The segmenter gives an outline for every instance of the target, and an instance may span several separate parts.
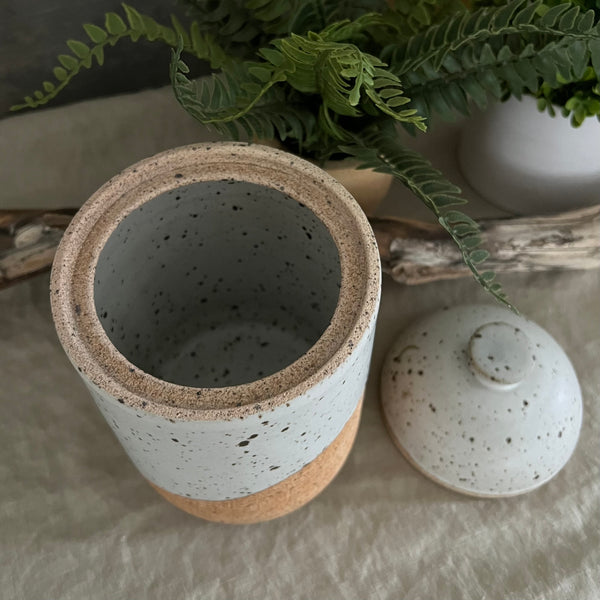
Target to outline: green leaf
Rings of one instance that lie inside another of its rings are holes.
[[[570,30],[575,26],[576,20],[579,15],[579,7],[575,6],[562,15],[559,21],[559,27],[563,30]]]
[[[126,4],[122,4],[123,8],[127,18],[127,20],[131,29],[141,35],[146,33],[146,29],[142,15],[134,8]]]
[[[462,223],[453,227],[454,234],[460,237],[467,235],[473,234],[478,232],[478,228],[467,224]]]
[[[574,78],[580,81],[584,76],[589,60],[589,55],[587,46],[583,40],[576,40],[568,49],[568,53]]]
[[[580,33],[588,33],[592,28],[594,26],[595,16],[594,10],[590,9],[584,13],[579,21],[577,28]]]
[[[71,50],[78,58],[83,59],[87,58],[90,54],[90,50],[88,46],[82,42],[75,40],[68,40],[67,45]]]
[[[454,195],[444,194],[435,194],[434,197],[435,203],[438,208],[444,208],[449,206],[453,206],[467,203],[465,199],[458,197]],[[457,191],[460,192],[460,190]]]
[[[79,66],[79,62],[71,55],[62,54],[58,56],[58,60],[65,69],[69,71],[73,71],[77,70]]]
[[[445,220],[452,226],[459,224],[467,224],[471,226],[476,228],[478,227],[476,222],[465,214],[459,211],[447,211],[444,216]]]
[[[533,66],[530,61],[523,61],[515,64],[514,67],[519,76],[522,80],[525,85],[531,92],[536,93],[538,86],[538,80],[539,74]]]
[[[177,64],[177,68],[181,73],[185,73],[185,74],[189,73],[190,70],[188,66],[181,60],[179,60]]]
[[[159,38],[160,34],[160,28],[157,22],[152,18],[146,15],[141,16],[143,22],[145,34],[149,41],[153,41]]]
[[[271,48],[266,47],[259,50],[259,54],[268,61],[275,66],[278,67],[282,66],[285,61],[285,57],[283,53],[278,50]]]
[[[463,87],[466,92],[481,110],[485,109],[487,106],[487,93],[478,80],[473,76],[467,76],[463,81]]]
[[[538,10],[540,3],[538,2],[534,2],[527,6],[514,17],[513,22],[516,25],[525,25],[531,23]]]
[[[53,73],[56,79],[61,82],[67,79],[68,75],[66,70],[64,68],[60,67],[56,67],[53,69]]]
[[[93,24],[84,24],[83,27],[91,41],[97,44],[104,42],[108,37],[106,32],[101,28]]]
[[[568,10],[569,10],[570,4],[566,3],[562,3],[556,5],[552,7],[542,16],[541,20],[541,24],[546,26],[551,27],[555,26],[560,16]]]
[[[473,251],[469,254],[469,258],[475,265],[480,264],[489,258],[489,252],[483,249],[478,249]]]
[[[387,100],[386,105],[391,108],[396,108],[404,105],[410,102],[410,99],[399,95],[397,95]],[[359,96],[357,91],[356,105],[358,102]]]
[[[104,62],[104,50],[102,46],[96,46],[91,50],[92,55],[96,58],[98,65],[102,66]]]
[[[449,104],[457,111],[466,116],[470,114],[469,106],[465,92],[457,82],[450,82],[446,90],[446,94]]]
[[[479,235],[472,235],[462,238],[462,243],[465,248],[470,249],[475,248],[480,245],[481,241],[481,239]]]
[[[596,39],[598,40],[593,40],[589,42],[589,47],[591,55],[591,59],[592,65],[597,76],[600,78],[600,39]]]
[[[117,35],[125,33],[127,31],[127,27],[123,20],[118,14],[113,12],[106,13],[105,26],[107,31],[112,35]]]
[[[53,92],[55,89],[55,85],[48,81],[44,81],[43,83],[43,87],[46,92],[49,93]]]
[[[501,7],[495,13],[491,23],[492,27],[499,29],[501,29],[509,25],[516,11],[523,8],[524,2],[521,0],[517,0],[508,3],[507,6]]]
[[[272,69],[261,65],[253,65],[248,68],[249,72],[262,82],[265,83],[271,79],[272,75]]]

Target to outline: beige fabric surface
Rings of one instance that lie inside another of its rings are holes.
[[[202,522],[167,505],[141,478],[106,425],[60,347],[50,318],[47,274],[0,292],[0,598],[33,600],[132,599],[408,599],[597,600],[600,596],[600,271],[503,276],[505,287],[522,312],[547,329],[565,347],[579,376],[584,398],[584,421],[580,442],[571,461],[553,481],[532,493],[511,499],[481,500],[464,497],[437,486],[412,469],[394,447],[385,430],[378,407],[378,378],[383,356],[397,334],[415,318],[448,304],[488,300],[471,279],[436,283],[410,288],[385,280],[371,372],[357,442],[342,472],[320,496],[302,510],[273,522],[250,526],[228,526]],[[41,173],[24,161],[22,172],[50,203],[55,183],[43,180],[49,164],[68,162],[68,154],[88,142],[65,139],[39,155]],[[146,106],[145,148],[136,148],[131,161],[160,149],[160,110],[153,112],[155,92],[136,95],[134,104]],[[61,193],[88,194],[94,163],[83,162],[85,173],[63,172]],[[104,122],[118,117],[119,98],[91,103],[99,132]],[[446,141],[433,152],[452,172],[451,131],[434,139]],[[27,137],[30,120],[20,117],[20,126],[0,121],[0,140],[8,129]],[[15,199],[15,187],[5,178],[6,204]],[[407,200],[406,214],[424,214]],[[23,158],[11,155],[5,159],[16,168]],[[60,109],[60,119],[83,108]],[[494,211],[476,202],[479,214]],[[383,211],[400,192],[395,187]],[[35,123],[38,140],[44,119]],[[173,146],[180,137],[172,135],[167,142]],[[51,127],[54,117],[46,117],[45,126]]]

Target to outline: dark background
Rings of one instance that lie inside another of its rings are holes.
[[[32,94],[46,80],[56,82],[51,71],[58,64],[57,55],[70,52],[65,42],[70,38],[86,42],[90,41],[81,25],[91,23],[104,27],[104,13],[112,11],[124,16],[119,0],[0,0],[0,119],[24,112],[8,112],[11,105],[21,103],[24,96]],[[169,47],[160,42],[151,43],[140,40],[134,44],[128,40],[123,40],[114,46],[105,48],[105,62],[101,68],[95,63],[90,70],[83,69],[59,95],[44,107],[50,107],[91,98],[135,91],[150,87],[158,87],[168,84]],[[128,2],[140,11],[151,16],[161,23],[170,24],[169,15],[174,13],[183,20],[186,12],[175,0],[145,0]],[[196,65],[193,73],[208,72],[207,65]]]

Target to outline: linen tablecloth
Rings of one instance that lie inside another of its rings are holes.
[[[531,494],[509,499],[485,500],[464,497],[433,484],[408,465],[387,436],[379,411],[379,372],[385,353],[397,334],[413,320],[445,305],[490,301],[470,278],[406,288],[385,278],[371,370],[358,437],[348,461],[332,484],[310,504],[289,516],[260,525],[230,526],[200,521],[166,504],[140,477],[104,421],[58,344],[50,316],[47,273],[0,292],[0,598],[35,600],[128,599],[407,599],[597,600],[600,596],[600,271],[506,275],[501,278],[511,298],[525,314],[545,328],[564,346],[578,374],[584,396],[584,419],[580,441],[570,462],[554,480]],[[208,137],[172,102],[168,90],[161,89],[0,120],[0,206],[70,206],[81,203],[98,185],[125,166],[159,150]],[[456,168],[453,147],[459,126],[441,129],[415,142],[430,153],[438,166],[469,191]],[[423,217],[426,211],[395,185],[380,211]],[[471,213],[481,216],[498,212],[476,200]]]

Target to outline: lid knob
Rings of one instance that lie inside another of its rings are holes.
[[[490,322],[479,327],[470,338],[468,348],[469,363],[473,372],[482,384],[493,388],[507,390],[513,389],[525,379],[532,367],[532,352],[530,342],[526,334],[519,328],[505,322]]]

